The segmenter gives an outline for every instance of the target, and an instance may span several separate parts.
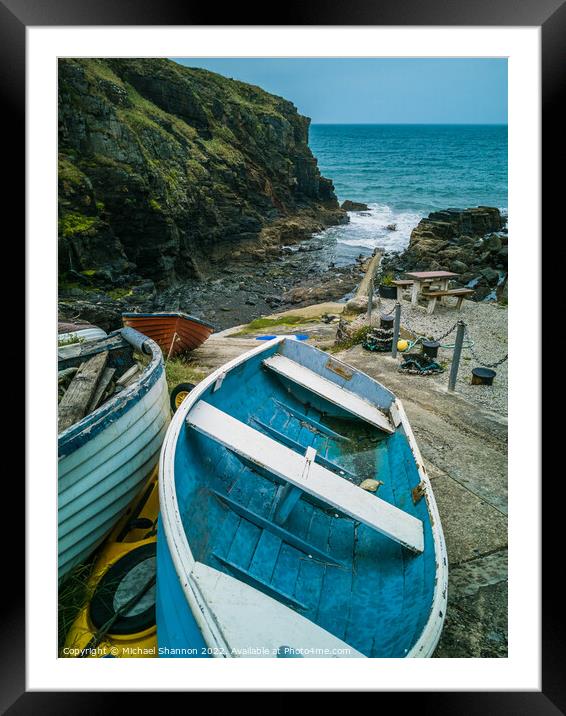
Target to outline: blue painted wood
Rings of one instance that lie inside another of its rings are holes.
[[[247,570],[243,568],[238,564],[228,559],[224,559],[213,553],[213,556],[233,573],[241,579],[245,583],[253,587],[257,588],[261,591],[297,609],[302,610],[306,609],[306,605],[297,600],[291,595],[286,593],[272,584],[266,582],[252,574]]]
[[[308,615],[313,621],[317,621],[317,616],[324,578],[327,570],[328,560],[303,560],[300,566],[295,589],[297,596],[310,606]],[[322,550],[329,551],[328,539],[332,517],[318,509],[313,508],[310,515],[307,540]],[[333,568],[337,567],[335,560],[329,566]]]
[[[238,515],[246,519],[265,531],[270,532],[281,541],[284,541],[302,551],[307,555],[311,554],[322,560],[334,563],[339,564],[332,556],[306,541],[299,538],[294,534],[253,511],[232,500],[227,496],[214,491],[213,494],[224,504],[232,510]]]
[[[289,484],[281,486],[277,497],[273,514],[273,521],[279,525],[283,525],[288,518],[291,512],[303,494],[302,490]]]
[[[333,517],[330,521],[328,539],[329,551],[336,556],[344,567],[338,568],[327,567],[321,592],[319,605],[318,622],[326,628],[330,626],[333,633],[343,639],[350,619],[350,614],[353,574],[352,568],[354,547],[354,521],[350,519]]]
[[[253,424],[258,426],[264,433],[275,439],[280,443],[290,447],[300,453],[304,453],[305,446],[312,446],[317,449],[316,462],[330,470],[355,481],[356,476],[345,468],[332,462],[319,452],[320,447],[323,446],[325,451],[328,440],[325,436],[314,434],[309,429],[302,426],[299,434],[300,440],[294,440],[287,435],[275,429],[258,419],[254,419]]]
[[[345,378],[335,371],[330,369],[330,365],[340,363],[325,352],[317,349],[310,345],[295,341],[285,341],[281,349],[281,354],[315,372],[334,383],[372,403],[381,409],[387,411],[394,399],[393,393],[367,375],[348,366],[343,366],[352,373],[350,379]]]
[[[312,347],[289,348],[288,341],[251,358],[226,376],[219,391],[207,390],[202,399],[303,454],[309,445],[317,449],[317,459],[338,474],[340,470],[357,482],[370,476],[383,482],[377,496],[423,520],[425,553],[413,556],[390,539],[304,496],[295,503],[282,528],[271,519],[280,482],[250,465],[214,441],[183,426],[176,444],[175,467],[175,486],[183,518],[183,524],[194,558],[229,574],[280,601],[370,657],[403,657],[416,641],[428,619],[434,590],[435,562],[433,536],[425,500],[413,506],[411,491],[420,478],[402,426],[390,437],[364,423],[329,412],[306,395],[288,391],[283,381],[260,367],[263,360],[278,350],[324,372],[328,354],[311,355]],[[386,407],[391,394],[381,386],[371,388],[368,377],[354,373],[347,389],[357,386],[364,396],[376,395]],[[170,622],[172,618],[165,604],[160,610]],[[334,383],[342,379],[335,373]],[[168,623],[167,634],[174,628]]]
[[[193,614],[187,607],[186,598],[180,583],[179,577],[173,564],[161,523],[158,521],[157,552],[156,613],[156,619],[158,624],[157,637],[159,656],[165,658],[195,658],[210,657],[203,637]]]
[[[284,540],[271,530],[264,529],[258,542],[250,567],[250,573],[263,582],[269,584],[272,578],[274,569],[278,559],[280,550]]]
[[[303,424],[314,432],[319,433],[338,440],[342,440],[348,442],[349,438],[343,436],[327,427],[318,420],[296,409],[295,409],[281,401],[275,401],[275,403],[290,416],[297,418]]]

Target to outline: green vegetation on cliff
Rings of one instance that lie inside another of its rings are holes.
[[[309,119],[298,114],[292,103],[258,88],[200,69],[190,69],[164,59],[65,59],[59,61],[59,252],[61,273],[97,268],[112,274],[136,274],[160,280],[199,275],[213,262],[222,260],[233,252],[275,241],[280,226],[287,217],[301,216],[303,230],[315,230],[343,219],[330,181],[322,177],[308,145]]]

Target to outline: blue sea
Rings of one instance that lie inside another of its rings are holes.
[[[411,231],[421,218],[438,209],[475,207],[479,205],[496,206],[507,214],[507,125],[329,125],[313,124],[310,130],[310,147],[317,158],[322,175],[332,179],[340,202],[346,199],[366,203],[371,211],[350,214],[350,223],[323,232],[324,238],[336,240],[337,258],[342,261],[351,260],[353,255],[370,252],[377,247],[390,251],[398,251],[407,247]],[[389,224],[396,224],[396,232],[385,229]]]

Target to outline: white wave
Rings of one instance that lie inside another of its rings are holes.
[[[408,245],[411,232],[424,216],[416,212],[404,211],[397,211],[384,204],[373,203],[368,205],[370,211],[364,212],[349,212],[350,223],[329,229],[323,233],[336,239],[337,243],[352,247],[357,247],[371,251],[376,248],[380,248],[386,251],[403,251]],[[395,231],[386,227],[395,224]]]

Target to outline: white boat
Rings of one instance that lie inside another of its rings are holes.
[[[107,337],[107,333],[100,327],[88,323],[66,322],[58,322],[58,346],[65,346],[77,343],[82,343]]]
[[[58,531],[59,579],[64,578],[74,566],[83,561],[101,542],[123,513],[157,463],[161,444],[171,416],[162,354],[157,344],[131,328],[125,328],[96,341],[65,346],[65,357],[59,359],[59,369],[79,366],[86,358],[104,351],[109,351],[108,366],[114,367],[120,376],[134,364],[133,351],[144,356],[144,365],[137,380],[105,402],[100,407],[60,433],[58,439]]]

